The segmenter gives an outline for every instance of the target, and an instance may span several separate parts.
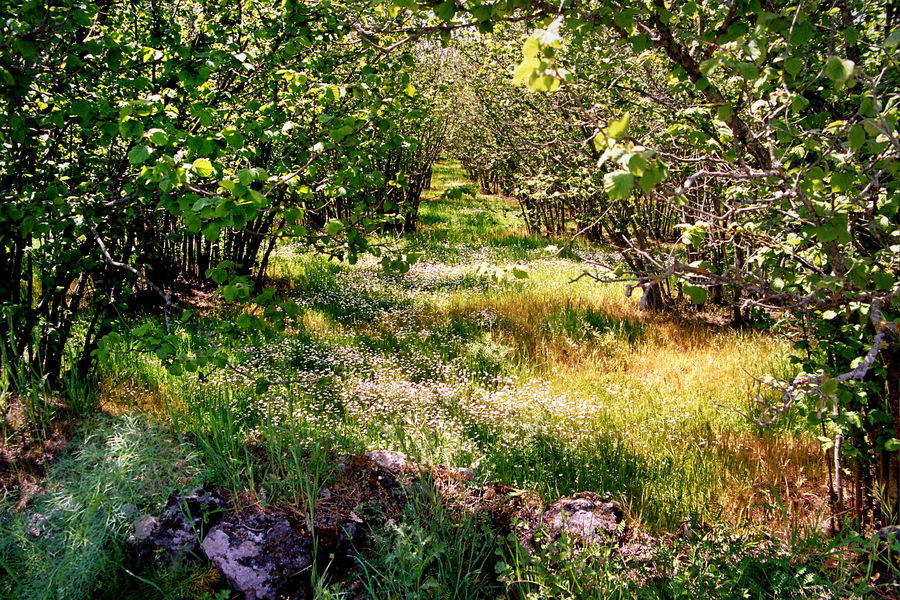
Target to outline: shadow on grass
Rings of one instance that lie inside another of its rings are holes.
[[[200,474],[196,455],[187,447],[139,417],[128,416],[120,419],[98,417],[83,424],[79,442],[53,467],[45,485],[46,491],[26,513],[18,514],[8,510],[0,520],[0,573],[0,594],[2,598],[71,600],[122,597],[113,592],[134,583],[125,569],[127,550],[124,541],[133,520],[143,511],[152,509],[180,487],[189,485]]]
[[[467,432],[485,455],[479,469],[492,481],[538,492],[548,502],[583,491],[595,492],[620,502],[632,512],[631,516],[651,527],[671,528],[694,516],[691,506],[673,499],[683,496],[684,474],[671,460],[650,460],[635,451],[629,443],[613,432],[599,433],[589,439],[566,441],[557,434],[538,430],[523,432],[512,440],[478,427],[470,426]],[[658,493],[660,487],[669,490],[665,496]]]
[[[644,332],[644,325],[637,320],[626,318],[616,318],[599,309],[588,306],[577,306],[568,302],[562,309],[550,315],[544,324],[550,334],[559,334],[575,339],[587,341],[604,334],[612,334],[617,338],[629,343],[633,343],[640,339]]]
[[[389,289],[378,290],[352,282],[339,280],[340,267],[332,264],[311,263],[305,275],[305,288],[309,293],[310,306],[333,320],[342,323],[352,323],[371,319],[379,313],[407,308],[412,305],[411,300],[399,297]]]

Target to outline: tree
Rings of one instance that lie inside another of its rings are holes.
[[[782,384],[783,400],[775,406],[763,406],[759,422],[767,423],[789,408],[799,406],[830,435],[836,469],[835,508],[842,511],[841,458],[852,456],[856,471],[858,517],[890,521],[900,516],[900,402],[898,357],[898,277],[900,266],[898,93],[896,8],[891,2],[810,2],[783,4],[755,1],[666,3],[653,1],[555,3],[515,1],[471,6],[442,1],[433,10],[447,32],[467,25],[485,31],[526,16],[537,26],[523,44],[514,81],[555,98],[528,101],[559,111],[569,95],[627,101],[646,96],[653,104],[646,110],[623,110],[617,115],[578,113],[601,159],[581,176],[600,206],[647,196],[680,218],[678,237],[664,230],[658,241],[647,227],[617,227],[628,266],[591,274],[601,280],[626,282],[629,291],[640,288],[651,305],[659,286],[674,280],[699,305],[713,298],[733,304],[739,317],[779,315],[807,333],[799,348],[797,379]],[[535,190],[536,202],[546,207],[580,189],[557,174],[580,163],[570,157],[557,172],[543,164],[554,185]],[[552,113],[545,143],[556,139],[555,121],[570,125],[580,121]],[[637,221],[636,204],[624,206],[621,217]],[[623,94],[622,72],[638,78]],[[667,77],[664,84],[651,79],[657,72]]]
[[[419,145],[415,123],[428,116],[428,102],[410,87],[411,53],[380,51],[381,35],[361,36],[352,28],[364,15],[376,24],[391,18],[367,3],[341,5],[264,1],[193,1],[173,6],[151,0],[128,3],[58,1],[42,3],[27,1],[5,3],[0,13],[0,232],[0,336],[4,367],[58,384],[65,372],[86,377],[106,336],[122,327],[118,317],[141,301],[164,312],[168,332],[162,337],[146,336],[142,350],[154,352],[176,370],[224,362],[212,340],[204,356],[189,359],[178,354],[177,330],[193,322],[171,293],[176,277],[194,281],[210,276],[228,301],[259,303],[259,314],[274,319],[289,317],[297,308],[260,289],[267,262],[277,240],[288,237],[351,259],[362,252],[382,250],[368,243],[366,233],[399,219],[415,194],[387,205],[395,190],[406,189],[412,167],[420,179],[433,150],[411,166],[395,158],[413,155]],[[248,314],[236,326],[253,329],[260,317]],[[386,256],[388,267],[403,262]],[[30,386],[29,377],[12,380]]]

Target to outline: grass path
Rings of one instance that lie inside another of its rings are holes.
[[[216,435],[215,452],[227,455],[238,440],[268,440],[288,433],[306,443],[353,449],[381,447],[404,451],[424,461],[476,466],[480,477],[555,496],[591,489],[621,501],[635,519],[667,530],[686,520],[738,524],[813,517],[824,494],[821,455],[814,437],[786,426],[777,431],[760,431],[726,407],[745,411],[758,391],[754,378],[781,369],[788,346],[771,335],[743,332],[640,313],[619,287],[571,281],[585,266],[574,258],[547,257],[550,240],[525,232],[515,207],[505,198],[479,195],[452,201],[440,193],[449,186],[467,183],[456,164],[438,164],[433,187],[422,204],[420,230],[399,242],[423,255],[405,276],[384,276],[374,259],[349,266],[285,247],[277,253],[270,272],[278,284],[306,307],[302,326],[293,331],[262,333],[260,339],[236,341],[236,350],[244,365],[274,380],[289,378],[298,383],[258,395],[247,385],[220,372],[205,382],[189,377],[172,379],[149,359],[122,355],[108,370],[118,376],[117,395],[130,386],[139,398],[154,388],[157,408],[176,413],[182,427]],[[219,461],[223,476],[239,484],[241,457]],[[255,483],[275,493],[278,484],[263,480]],[[513,266],[529,273],[525,280],[510,274]],[[785,503],[776,516],[770,508]]]
[[[448,199],[441,191],[466,181],[456,164],[440,164],[422,207],[420,231],[393,242],[423,256],[404,276],[385,275],[373,258],[351,266],[288,247],[277,251],[270,274],[278,287],[304,307],[301,320],[289,329],[262,328],[246,339],[220,339],[244,368],[267,379],[293,382],[264,391],[225,370],[172,376],[153,355],[114,351],[102,368],[102,404],[106,413],[82,422],[73,447],[48,474],[45,493],[24,514],[0,513],[0,598],[44,600],[98,598],[224,598],[222,576],[205,564],[180,566],[136,561],[125,540],[136,513],[155,510],[172,491],[203,483],[224,487],[247,504],[287,503],[302,509],[328,479],[335,454],[380,448],[402,451],[423,462],[475,467],[476,478],[540,492],[547,500],[581,491],[596,491],[622,503],[629,518],[656,533],[679,531],[687,520],[699,534],[685,554],[672,554],[663,546],[654,560],[668,572],[659,590],[645,589],[629,566],[612,561],[602,546],[585,551],[562,543],[533,556],[502,540],[472,516],[464,517],[425,497],[411,500],[399,522],[378,533],[357,560],[358,575],[370,597],[429,598],[437,585],[449,597],[670,598],[677,589],[718,597],[782,597],[778,591],[752,594],[748,590],[802,589],[801,597],[830,597],[831,566],[799,567],[803,554],[834,557],[826,540],[796,524],[815,525],[826,490],[820,449],[799,418],[762,431],[734,412],[748,409],[758,390],[754,378],[783,368],[788,345],[771,335],[713,327],[704,321],[645,314],[618,287],[571,281],[586,265],[574,257],[547,256],[548,239],[526,233],[514,205],[500,196]],[[849,562],[833,573],[838,586],[857,586],[856,570]],[[211,307],[204,319],[236,319],[235,307]],[[339,579],[317,598],[348,598]],[[133,322],[162,330],[157,317],[142,317]],[[185,336],[185,348],[201,350],[205,340]],[[770,544],[772,533],[791,533],[783,544]],[[600,249],[581,246],[577,252],[603,254]]]

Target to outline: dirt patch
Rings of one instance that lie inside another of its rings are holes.
[[[47,401],[54,416],[45,423],[37,423],[29,416],[30,412],[24,400],[19,397],[12,397],[8,403],[0,425],[0,430],[3,434],[3,442],[0,446],[0,493],[5,495],[19,491],[19,499],[16,506],[19,511],[24,510],[42,490],[42,484],[49,466],[59,455],[67,445],[72,429],[72,422],[65,413],[62,403],[55,401]]]

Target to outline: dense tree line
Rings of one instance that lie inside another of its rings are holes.
[[[101,339],[115,329],[119,313],[129,310],[134,296],[148,290],[147,302],[179,315],[168,284],[180,278],[196,282],[211,274],[230,300],[246,300],[258,293],[268,259],[278,239],[297,238],[347,257],[369,249],[364,234],[385,224],[411,227],[440,134],[422,126],[430,102],[409,83],[415,62],[409,47],[386,53],[377,48],[378,36],[359,36],[350,28],[366,5],[341,7],[289,2],[190,2],[174,5],[152,1],[132,3],[4,2],[0,24],[0,265],[0,337],[5,365],[56,381],[67,371],[86,377]],[[148,346],[164,358],[174,354],[174,341],[160,338]]]

